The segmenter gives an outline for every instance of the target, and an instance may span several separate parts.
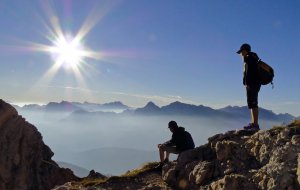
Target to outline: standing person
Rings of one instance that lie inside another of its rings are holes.
[[[171,153],[175,154],[179,154],[184,151],[195,148],[194,142],[190,133],[184,130],[186,129],[182,127],[178,127],[177,123],[175,121],[171,121],[168,123],[168,127],[172,133],[172,139],[162,144],[158,144],[160,159],[161,165],[169,161],[169,154]]]
[[[250,123],[246,126],[244,126],[244,129],[249,130],[259,130],[258,115],[259,117],[258,100],[258,94],[260,90],[261,86],[259,79],[258,72],[258,62],[259,58],[256,53],[252,52],[251,51],[251,45],[244,43],[237,52],[239,54],[243,57],[244,65],[243,84],[244,84],[246,88],[247,100],[248,108],[250,109],[251,117],[251,123]]]

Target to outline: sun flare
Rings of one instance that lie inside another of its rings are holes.
[[[64,66],[73,68],[78,66],[80,63],[84,61],[84,57],[86,57],[88,53],[84,50],[84,46],[77,40],[73,38],[69,37],[67,38],[63,36],[61,36],[61,37],[54,41],[53,42],[53,46],[49,47],[49,52],[51,53],[55,60],[57,62],[64,65]]]
[[[40,80],[37,81],[35,86],[49,84],[55,80],[60,80],[63,78],[70,83],[74,83],[74,86],[77,86],[81,88],[87,88],[86,77],[90,77],[91,74],[99,73],[96,65],[105,62],[111,62],[107,57],[118,56],[118,53],[101,50],[94,50],[94,48],[87,45],[83,42],[87,43],[86,38],[89,33],[96,25],[115,4],[116,3],[109,3],[105,6],[96,4],[95,9],[91,10],[83,22],[75,32],[74,29],[68,27],[69,25],[64,18],[59,17],[52,5],[49,1],[43,1],[41,4],[45,15],[40,18],[46,30],[42,30],[42,34],[47,42],[42,43],[27,41],[24,46],[16,47],[19,49],[26,52],[41,52],[46,54],[52,59],[47,62],[50,66],[42,76]]]

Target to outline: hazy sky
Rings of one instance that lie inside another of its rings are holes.
[[[265,61],[271,64],[275,70],[275,88],[263,86],[259,98],[260,106],[279,112],[287,112],[300,116],[300,74],[300,52],[300,0],[291,0],[241,1],[237,0],[217,1],[193,0],[189,1],[173,0],[128,0],[124,1],[82,0],[29,1],[17,0],[0,0],[0,59],[1,63],[0,76],[1,99],[12,102],[30,102],[41,103],[64,100],[97,102],[101,103],[119,100],[128,105],[142,107],[150,100],[159,105],[165,105],[174,101],[206,105],[217,109],[229,105],[246,105],[245,91],[242,82],[243,63],[241,57],[235,53],[243,42],[249,43],[254,51]],[[78,49],[67,50],[63,47],[76,47],[66,44],[62,47],[57,39],[63,36],[70,42],[75,38]],[[77,64],[71,64],[71,60],[78,60]],[[82,55],[80,62],[78,55]]]

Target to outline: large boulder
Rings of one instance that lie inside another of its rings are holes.
[[[52,188],[57,185],[63,184],[69,181],[78,180],[71,170],[61,168],[51,159],[54,154],[48,146],[44,144],[42,137],[36,128],[36,127],[26,121],[17,112],[12,106],[0,99],[0,190],[47,190]]]
[[[284,189],[291,190],[300,190],[300,159],[298,155],[300,151],[300,125],[295,126],[291,125],[289,126],[272,128],[271,130],[257,132],[240,130],[241,131],[230,131],[224,134],[218,134],[208,139],[208,143],[192,150],[181,153],[178,157],[177,161],[169,163],[163,167],[163,178],[167,183],[175,188],[181,189],[221,190],[238,190],[242,189],[253,190],[280,190]]]

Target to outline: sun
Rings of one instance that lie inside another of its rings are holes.
[[[42,5],[45,15],[41,20],[46,30],[42,32],[43,36],[47,42],[45,43],[29,42],[23,47],[25,51],[40,52],[47,54],[47,55],[52,58],[49,63],[50,67],[45,72],[37,83],[41,83],[46,84],[50,83],[55,79],[57,75],[68,79],[68,81],[76,81],[79,87],[87,87],[85,80],[91,73],[90,71],[97,72],[97,64],[100,64],[104,61],[109,62],[108,58],[112,56],[118,56],[117,53],[101,50],[96,50],[92,47],[86,46],[86,37],[93,28],[114,5],[109,3],[107,8],[104,6],[95,6],[95,9],[91,10],[86,18],[76,31],[74,28],[68,28],[69,24],[64,23],[65,19],[60,18],[53,8],[52,4],[48,1],[43,1]],[[66,72],[61,72],[62,69]]]
[[[70,36],[64,37],[66,36],[60,36],[60,37],[53,41],[53,46],[50,46],[48,51],[52,54],[52,56],[55,60],[55,62],[66,67],[67,68],[71,68],[78,67],[80,63],[82,63],[87,55],[87,52],[81,42],[75,38],[73,38]]]

